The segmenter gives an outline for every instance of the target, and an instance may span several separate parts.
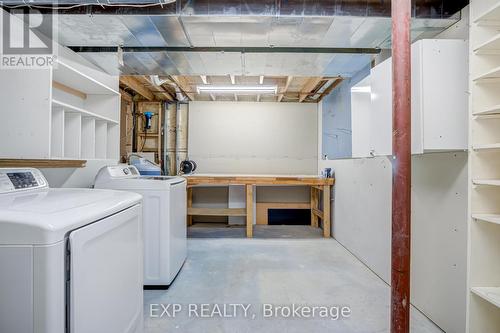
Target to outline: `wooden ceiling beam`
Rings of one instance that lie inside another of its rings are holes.
[[[122,89],[119,90],[119,91],[121,95],[122,98],[129,103],[133,103],[133,99],[132,95],[131,95],[127,92]]]
[[[137,80],[142,83],[151,91],[152,91],[156,98],[162,100],[174,101],[176,99],[161,85],[159,86],[154,84],[147,76],[136,76]]]
[[[343,78],[341,77],[339,77],[329,85],[321,94],[318,98],[317,101],[318,102],[322,101],[322,99],[333,91],[343,80]]]
[[[150,90],[140,83],[137,79],[132,76],[120,76],[120,83],[135,91],[138,94],[150,101],[153,101],[155,98],[154,94]]]
[[[172,75],[171,77],[172,79],[177,85],[182,92],[192,101],[194,101],[194,93],[190,92],[191,90],[191,86],[183,76]]]
[[[278,96],[278,102],[281,102],[284,96],[284,95],[287,91],[288,90],[291,83],[293,79],[293,76],[287,76],[286,82],[284,87],[281,92]]]
[[[303,102],[307,96],[311,93],[311,91],[315,89],[318,84],[322,81],[322,77],[310,77],[306,82],[302,88],[299,94],[299,102]]]

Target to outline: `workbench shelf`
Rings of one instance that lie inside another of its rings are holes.
[[[500,35],[498,29],[500,25],[500,0],[471,0],[470,5],[472,21],[470,28],[470,94],[469,143],[470,151],[469,155],[470,197],[468,283],[469,290],[468,301],[468,333],[485,332],[497,332],[500,324],[500,210],[497,205],[500,200],[500,144],[500,97],[497,83],[500,83]]]
[[[225,175],[190,175],[185,177],[187,178],[187,225],[192,226],[192,216],[214,216],[245,217],[246,223],[246,234],[249,238],[253,236],[254,215],[256,215],[254,211],[255,203],[254,193],[257,186],[309,186],[311,190],[310,203],[287,203],[287,208],[295,207],[302,209],[310,208],[311,212],[311,226],[316,227],[320,226],[319,222],[321,219],[323,231],[323,236],[327,238],[331,237],[331,203],[330,201],[331,189],[335,182],[333,178],[325,178],[310,176],[305,177],[301,176],[279,176]],[[193,207],[193,188],[198,187],[220,187],[223,186],[244,186],[244,208],[209,208]],[[270,206],[280,206],[280,204],[273,204]]]

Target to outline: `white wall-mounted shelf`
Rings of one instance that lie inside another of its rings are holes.
[[[73,112],[82,114],[82,116],[85,116],[92,117],[98,120],[101,120],[115,124],[118,124],[119,122],[114,120],[107,117],[101,116],[95,113],[83,109],[70,104],[59,101],[53,98],[52,103],[52,104],[54,108],[61,108],[65,110],[67,112]]]
[[[479,111],[473,113],[473,116],[487,116],[496,115],[500,115],[500,104],[494,106],[485,108]]]
[[[474,287],[470,289],[473,293],[485,300],[499,308],[500,308],[500,287]]]
[[[500,3],[496,3],[480,14],[473,20],[473,22],[479,25],[500,25]]]
[[[473,219],[483,221],[500,225],[500,214],[472,214],[472,217]]]
[[[500,82],[500,66],[480,75],[473,79],[474,82],[479,83],[496,83]]]
[[[500,54],[500,34],[496,35],[485,42],[477,46],[473,51],[477,54]]]
[[[500,143],[495,143],[491,144],[485,144],[475,145],[473,146],[473,150],[479,151],[486,150],[496,150],[500,149]]]
[[[473,182],[474,185],[483,186],[500,186],[500,179],[474,179]]]
[[[60,83],[82,92],[86,94],[97,95],[119,95],[118,91],[100,82],[88,75],[76,69],[65,62],[59,59],[56,64],[58,66],[53,71],[53,80]]]
[[[498,91],[500,80],[500,0],[471,0],[469,6],[472,19],[470,26],[470,40],[469,65],[470,81],[469,86],[470,96],[469,100],[470,110],[469,126],[470,140],[469,144],[473,151],[469,156],[469,169],[470,191],[469,199],[470,215],[468,229],[468,290],[468,324],[467,333],[492,332],[500,332],[500,216],[497,203],[500,198],[500,133],[500,95]]]

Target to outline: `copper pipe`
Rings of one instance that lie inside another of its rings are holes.
[[[410,19],[411,0],[392,0],[392,46],[393,114],[393,133],[392,137],[393,155],[392,221],[391,306],[391,333],[408,333],[410,328],[410,264],[411,198],[411,64]]]

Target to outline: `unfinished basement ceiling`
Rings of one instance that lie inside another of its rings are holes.
[[[239,47],[291,47],[390,48],[391,25],[389,1],[237,1],[235,5],[227,1],[181,1],[172,4],[148,8],[82,7],[60,11],[58,15],[58,38],[60,43],[66,46],[120,46],[219,47],[224,46]],[[349,77],[370,63],[374,56],[367,54],[263,53],[167,51],[169,52],[131,52],[123,54],[123,66],[119,64],[117,53],[105,52],[84,52],[83,56],[110,74],[137,75],[220,75],[257,76],[261,75],[278,76],[336,76]],[[460,10],[462,1],[417,1],[412,22],[412,40],[433,37],[460,19],[460,13],[450,10]],[[136,4],[142,1],[132,0]]]

